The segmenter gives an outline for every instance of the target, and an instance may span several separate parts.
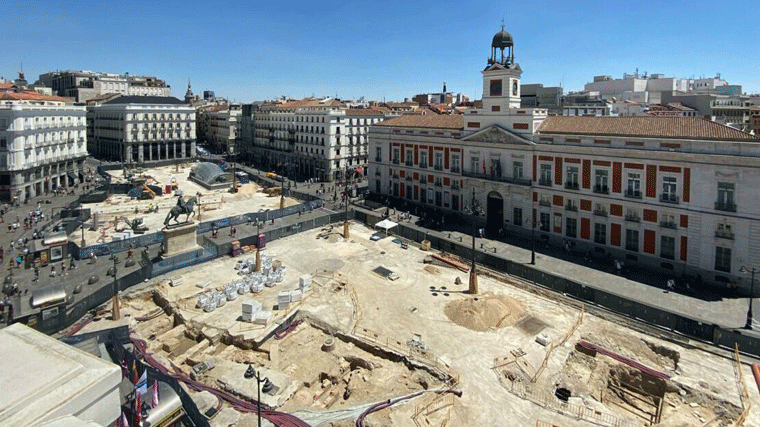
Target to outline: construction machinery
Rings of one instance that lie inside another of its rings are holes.
[[[150,228],[144,224],[143,219],[144,218],[138,217],[131,220],[123,216],[117,218],[117,222],[123,222],[127,224],[130,228],[134,234],[144,234]]]

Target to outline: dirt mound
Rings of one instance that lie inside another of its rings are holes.
[[[513,325],[521,318],[525,311],[519,302],[505,295],[495,295],[491,293],[486,293],[479,297],[450,302],[444,309],[445,313],[451,321],[466,328],[477,331],[486,331],[492,328],[499,328]]]

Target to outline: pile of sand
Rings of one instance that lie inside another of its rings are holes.
[[[475,331],[486,331],[492,328],[498,328],[514,325],[523,315],[525,311],[520,303],[513,299],[505,295],[495,295],[489,292],[478,297],[449,302],[444,309],[444,311],[448,318],[456,324]]]
[[[256,193],[259,191],[259,187],[257,183],[249,182],[251,183],[240,185],[238,188],[238,194],[243,195],[251,195]]]

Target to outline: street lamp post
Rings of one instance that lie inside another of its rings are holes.
[[[119,294],[117,278],[117,258],[115,254],[113,254],[113,283],[114,293],[113,297],[112,318],[115,321],[120,319],[120,311]]]
[[[472,220],[472,254],[471,267],[469,281],[469,287],[468,292],[471,294],[477,294],[478,290],[477,275],[475,262],[476,246],[476,241],[477,227],[475,219],[474,217]],[[465,206],[465,210],[467,213],[475,217],[485,214],[475,195],[475,190],[473,187],[472,192],[472,198],[469,206]]]
[[[262,222],[257,219],[256,225],[257,229],[257,235],[256,233],[257,238],[256,253],[255,262],[256,260],[255,268],[254,272],[260,272],[261,270],[260,247],[261,247],[260,232],[261,223]]]
[[[255,378],[257,381],[257,409],[258,427],[261,427],[261,381],[262,383],[261,373],[253,369],[252,365],[249,364],[249,366],[244,375],[245,379]],[[269,380],[266,377],[262,379],[265,383]]]
[[[747,329],[752,329],[753,309],[752,305],[753,301],[754,293],[754,274],[760,270],[753,267],[749,269],[742,265],[739,272],[745,273],[750,271],[751,276],[749,303],[747,314],[746,321],[744,328]]]

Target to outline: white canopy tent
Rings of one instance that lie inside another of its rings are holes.
[[[375,227],[378,227],[384,229],[387,235],[389,229],[390,229],[397,226],[399,224],[388,219],[384,220],[379,222],[375,224]]]

